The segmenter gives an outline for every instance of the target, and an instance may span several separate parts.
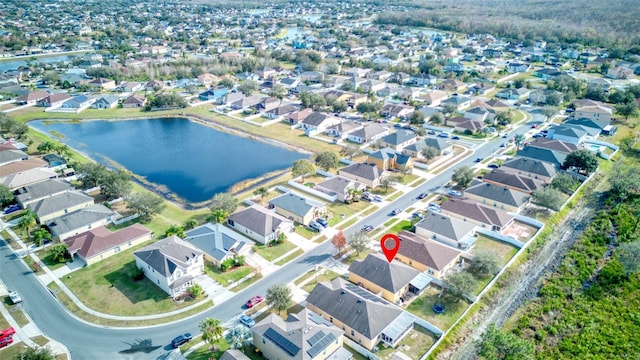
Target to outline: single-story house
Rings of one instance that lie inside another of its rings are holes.
[[[45,223],[53,237],[61,241],[89,230],[97,227],[106,225],[112,222],[116,213],[103,205],[99,204],[94,204],[49,220]]]
[[[337,200],[341,201],[350,200],[354,191],[363,191],[367,188],[365,185],[359,182],[340,176],[335,176],[322,181],[315,185],[313,189],[320,191],[329,195],[336,195]]]
[[[538,160],[526,158],[527,157],[516,157],[506,161],[500,167],[493,171],[498,171],[513,174],[524,176],[542,181],[549,182],[557,172],[559,170],[553,164]]]
[[[522,100],[526,99],[529,95],[531,91],[531,90],[524,88],[520,88],[516,89],[512,88],[509,88],[501,90],[495,95],[498,98],[510,100]]]
[[[485,205],[495,207],[502,210],[519,213],[529,201],[530,195],[525,192],[514,190],[504,186],[499,186],[484,182],[477,182],[465,190],[465,197]]]
[[[306,307],[322,316],[327,321],[344,330],[346,336],[361,346],[372,351],[376,345],[381,342],[388,346],[395,347],[413,328],[414,318],[397,307],[380,298],[371,295],[359,287],[340,278],[336,278],[330,282],[322,282],[317,284],[306,300]]]
[[[143,89],[143,85],[139,82],[131,81],[133,82],[126,82],[122,83],[115,88],[116,91],[121,92],[126,92],[130,93],[141,90]]]
[[[75,190],[61,193],[53,196],[47,197],[27,205],[27,208],[32,210],[35,214],[39,223],[43,224],[49,220],[89,206],[94,205],[94,198],[79,191]]]
[[[37,167],[18,171],[0,177],[0,183],[12,190],[14,190],[49,179],[55,179],[58,175],[54,170],[50,168]],[[6,166],[12,165],[10,164]]]
[[[199,100],[204,101],[215,100],[216,102],[227,94],[229,90],[225,87],[223,86],[219,86],[221,87],[210,88],[203,92],[198,95]]]
[[[533,147],[547,149],[555,151],[562,153],[568,154],[579,149],[578,145],[566,142],[559,140],[546,138],[542,137],[543,138],[538,138],[529,143],[526,147]]]
[[[450,199],[440,204],[440,213],[447,215],[478,226],[499,232],[513,222],[515,216],[496,208],[483,205],[476,202],[463,199]]]
[[[230,227],[261,244],[267,244],[277,239],[280,234],[285,234],[293,230],[294,222],[274,212],[257,205],[240,210],[230,215],[227,220],[227,225]]]
[[[88,85],[93,88],[97,91],[105,91],[112,90],[116,88],[116,83],[114,80],[106,78],[98,78],[89,82]]]
[[[275,209],[275,212],[300,224],[308,225],[309,222],[322,215],[326,212],[325,205],[300,195],[289,192],[273,199],[269,201],[269,207]]]
[[[174,235],[158,241],[139,250],[134,252],[134,256],[137,267],[144,270],[145,276],[156,285],[171,296],[177,296],[186,292],[188,288],[194,284],[196,277],[204,273],[204,253],[189,243]]]
[[[335,137],[344,138],[350,133],[358,129],[363,127],[363,125],[350,120],[346,120],[334,125],[329,127],[326,131],[327,135]]]
[[[401,245],[394,259],[402,263],[436,278],[443,278],[448,270],[460,262],[462,252],[454,248],[436,241],[423,237],[408,231],[401,231],[398,235]]]
[[[55,107],[60,106],[66,101],[72,97],[67,93],[55,93],[47,96],[38,100],[37,101],[37,106],[44,107]]]
[[[165,84],[164,82],[157,80],[152,80],[143,85],[143,89],[146,91],[158,91],[164,89],[166,85]]]
[[[119,97],[114,95],[105,95],[100,97],[93,103],[91,105],[92,108],[101,109],[106,109],[115,108],[119,103]]]
[[[219,267],[223,261],[238,255],[246,255],[250,252],[251,244],[240,234],[220,224],[207,223],[186,232],[186,236],[184,240],[204,252],[204,258]]]
[[[19,188],[14,191],[15,198],[19,205],[24,208],[31,203],[35,202],[47,197],[54,196],[58,194],[72,190],[73,187],[67,182],[55,179],[48,179],[36,183]]]
[[[319,132],[324,132],[330,127],[338,124],[342,121],[341,119],[326,113],[314,112],[306,117],[301,123],[302,128],[306,130],[315,130]]]
[[[591,129],[596,133],[593,135],[587,132],[588,128],[581,126],[577,125],[565,124],[567,123],[555,126],[551,126],[547,131],[547,138],[573,144],[581,144],[584,140],[588,139],[592,139],[600,133],[600,131],[596,129]]]
[[[471,99],[467,97],[463,96],[453,96],[443,100],[442,100],[440,105],[444,107],[444,106],[448,104],[453,104],[451,105],[455,106],[457,111],[461,111],[471,106]]]
[[[526,146],[522,149],[517,151],[516,154],[518,156],[548,162],[559,168],[563,165],[565,159],[568,154],[563,152],[558,151],[547,148],[528,146]]]
[[[542,180],[529,177],[523,175],[515,174],[499,171],[493,171],[483,176],[482,181],[499,186],[504,186],[516,190],[525,192],[530,194],[534,191],[543,188],[546,184],[546,182]]]
[[[448,79],[443,81],[443,82],[439,84],[439,87],[445,91],[452,92],[460,92],[465,91],[468,85],[465,83],[461,81],[454,79]]]
[[[377,124],[371,124],[355,130],[347,135],[347,140],[357,143],[362,144],[372,142],[377,140],[385,136],[389,133],[389,129],[385,127],[381,126]]]
[[[133,94],[126,98],[122,103],[122,107],[125,108],[130,108],[143,107],[145,106],[147,101],[144,95],[140,94]]]
[[[338,170],[338,175],[339,175],[351,180],[362,183],[368,187],[373,188],[377,187],[382,179],[389,175],[384,171],[379,169],[375,164],[361,163],[354,163]]]
[[[400,130],[380,138],[380,142],[382,146],[391,148],[396,151],[402,151],[403,148],[416,142],[418,138],[415,132],[408,130]]]
[[[89,107],[95,100],[95,98],[83,95],[78,95],[80,96],[75,96],[65,101],[60,107],[64,109],[70,109],[83,110]]]
[[[426,105],[432,106],[436,106],[440,105],[443,100],[447,99],[449,95],[445,91],[435,90],[430,92],[423,95],[417,97],[417,100],[423,101]]]
[[[48,92],[40,90],[36,91],[33,91],[21,96],[17,98],[16,97],[16,102],[21,105],[34,105],[39,101],[44,98],[50,95]]]
[[[80,234],[67,238],[64,242],[67,246],[67,250],[71,257],[77,257],[84,261],[88,266],[105,259],[122,251],[130,248],[152,239],[152,233],[149,229],[140,224],[134,224],[113,232],[102,226],[92,229]]]
[[[475,241],[475,225],[461,220],[460,219],[429,211],[421,222],[417,223],[415,227],[415,233],[425,238],[431,239],[454,248],[464,249],[470,247]]]
[[[262,116],[271,119],[275,119],[279,117],[284,117],[297,111],[298,109],[299,108],[294,105],[290,104],[285,104],[272,109],[268,111],[264,112]]]
[[[419,140],[415,143],[405,147],[402,152],[406,155],[414,157],[422,157],[422,151],[424,148],[431,147],[435,148],[437,151],[437,156],[441,156],[452,151],[453,149],[453,145],[444,139],[438,138],[426,137]]]
[[[313,113],[313,110],[310,108],[307,108],[291,113],[286,117],[286,121],[291,124],[296,125],[294,124],[299,124],[305,119]]]
[[[10,145],[11,149],[5,150],[0,151],[0,166],[6,165],[15,162],[28,160],[28,155],[24,151],[18,150],[11,146]]]
[[[380,115],[388,117],[406,118],[416,109],[412,106],[400,104],[385,104],[380,111]]]

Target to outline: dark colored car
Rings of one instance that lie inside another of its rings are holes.
[[[362,230],[366,232],[370,232],[374,229],[373,226],[369,225],[365,225]]]
[[[13,205],[11,205],[5,208],[4,209],[4,214],[9,214],[20,210],[21,208],[19,205],[15,204]]]
[[[499,168],[499,165],[495,164],[490,164],[489,163],[488,168],[496,169]]]
[[[316,218],[316,222],[325,227],[325,228],[328,227],[328,223],[326,219],[322,218],[318,218],[317,220]]]
[[[186,343],[192,340],[192,336],[190,333],[186,333],[178,336],[171,341],[171,344],[173,348],[177,348]]]
[[[249,299],[246,303],[247,308],[251,308],[264,300],[263,296],[259,295],[258,295]]]
[[[424,199],[427,195],[427,193],[423,193],[425,192],[421,193],[420,193],[417,198],[420,199]]]
[[[508,145],[506,143],[502,143],[500,146],[502,148],[504,148]]]
[[[480,157],[479,157],[475,159],[475,162],[479,163],[480,162],[484,159]]]
[[[453,135],[452,140],[460,140],[460,137],[458,136],[454,136]]]

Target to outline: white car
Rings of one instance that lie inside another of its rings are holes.
[[[449,190],[448,193],[451,196],[462,196],[462,193],[459,191],[453,190]]]
[[[10,299],[14,305],[15,304],[22,302],[22,300],[19,294],[15,291],[10,291],[9,294]]]

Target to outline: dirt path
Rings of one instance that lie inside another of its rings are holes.
[[[560,264],[566,252],[570,249],[591,220],[594,213],[594,207],[598,206],[599,200],[586,195],[584,199],[578,203],[566,219],[548,238],[544,245],[537,254],[520,266],[510,282],[511,286],[501,289],[499,297],[495,302],[477,312],[471,319],[464,328],[466,333],[447,349],[439,354],[437,359],[450,359],[467,360],[476,358],[476,352],[474,341],[479,339],[488,326],[493,323],[500,327],[522,306],[536,297],[539,289],[539,282],[549,271],[553,272]],[[591,180],[600,185],[607,182],[600,179]]]

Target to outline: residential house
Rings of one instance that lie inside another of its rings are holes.
[[[418,97],[417,100],[423,101],[426,105],[431,106],[439,106],[443,100],[447,99],[449,95],[446,92],[438,90],[434,90],[430,92],[425,94]]]
[[[385,127],[381,126],[377,124],[370,124],[372,125],[367,125],[359,129],[353,131],[347,135],[347,140],[357,143],[361,144],[373,142],[385,136],[389,133],[389,129]]]
[[[105,95],[100,97],[94,102],[91,105],[92,108],[101,109],[106,109],[115,108],[119,103],[119,99],[121,99],[117,96],[111,95]]]
[[[27,186],[44,180],[56,178],[58,176],[54,169],[39,167],[38,167],[21,170],[0,176],[0,183],[12,190]],[[0,171],[5,167],[0,167]],[[14,165],[12,163],[6,166]]]
[[[612,89],[613,85],[612,81],[607,79],[601,78],[589,78],[588,83],[588,87],[598,88],[603,90],[606,92],[608,92]]]
[[[80,209],[50,220],[45,223],[49,229],[54,239],[62,241],[70,237],[100,226],[104,226],[111,223],[116,213],[103,205],[99,204],[95,204]]]
[[[342,75],[358,78],[364,78],[373,70],[363,68],[359,68],[353,67],[355,68],[350,68],[342,70]]]
[[[466,249],[473,245],[475,241],[475,225],[461,220],[460,219],[429,211],[421,222],[417,223],[415,227],[415,233],[425,238],[431,239],[455,248]]]
[[[235,75],[237,76],[236,77],[242,81],[253,81],[257,82],[260,80],[260,76],[256,74],[251,72],[246,71]]]
[[[319,71],[305,71],[299,74],[299,80],[302,84],[303,83],[308,81],[314,83],[321,83],[324,81],[325,75],[323,72]]]
[[[265,112],[273,110],[279,107],[282,101],[275,97],[266,97],[268,98],[263,98],[259,104],[258,103],[258,107],[261,111]]]
[[[26,171],[31,169],[40,168],[44,168],[48,167],[48,163],[42,159],[36,158],[30,158],[24,154],[17,153],[13,153],[11,159],[16,159],[12,161],[5,161],[4,164],[0,165],[0,177],[4,177]],[[22,156],[19,158],[15,158],[19,154]]]
[[[269,201],[269,207],[275,209],[275,212],[300,224],[308,225],[309,222],[322,215],[326,212],[325,204],[323,204],[299,195],[289,192],[273,199]]]
[[[568,154],[563,152],[547,148],[531,146],[528,145],[523,148],[517,151],[516,154],[518,156],[546,162],[553,164],[556,168],[561,168],[563,164],[565,159]]]
[[[509,109],[509,105],[505,103],[498,100],[489,100],[485,102],[485,105],[497,111],[505,111]]]
[[[496,88],[493,84],[484,82],[483,83],[475,84],[471,86],[470,86],[469,90],[473,92],[478,95],[482,95],[486,94],[495,90]]]
[[[352,358],[352,354],[342,347],[344,331],[310,310],[306,308],[295,314],[290,314],[285,320],[276,314],[271,314],[251,328],[254,347],[259,348],[263,357],[267,359],[294,360],[347,360]]]
[[[230,348],[225,351],[222,355],[219,360],[252,360],[247,356],[241,352],[241,350]]]
[[[262,79],[268,79],[273,77],[277,74],[276,73],[275,69],[271,68],[264,67],[257,69],[256,68],[255,73]]]
[[[572,126],[578,126],[582,128],[587,132],[588,132],[590,136],[596,136],[602,132],[606,127],[610,125],[609,121],[587,118],[577,118],[573,117],[573,118],[568,119],[561,125]]]
[[[140,108],[145,106],[147,101],[144,95],[140,94],[133,94],[126,98],[122,103],[122,107],[125,108]]]
[[[374,93],[385,88],[386,84],[384,81],[374,80],[376,79],[371,79],[362,82],[359,85],[363,92],[367,93],[372,92]]]
[[[133,92],[142,90],[144,85],[139,82],[123,82],[115,88],[116,91],[121,92],[133,93]]]
[[[368,187],[373,188],[377,187],[380,183],[382,179],[388,175],[387,173],[379,169],[375,164],[359,163],[354,163],[338,170],[338,175],[339,175],[351,180],[362,183]]]
[[[526,72],[530,70],[530,64],[526,63],[513,62],[508,64],[507,63],[506,71],[510,73],[522,72]]]
[[[174,235],[167,238],[163,239],[134,252],[136,267],[144,270],[145,275],[149,280],[171,296],[173,297],[181,295],[186,292],[188,288],[194,284],[197,276],[204,274],[204,253],[189,243]]]
[[[49,96],[50,94],[45,91],[40,90],[36,91],[32,91],[17,98],[16,97],[16,102],[21,105],[36,105],[37,102],[44,98]]]
[[[529,143],[526,147],[531,147],[542,148],[551,150],[563,153],[568,154],[579,149],[579,147],[575,144],[570,143],[558,140],[551,139],[542,137],[543,138],[538,138]]]
[[[0,151],[0,166],[6,165],[12,163],[20,161],[24,161],[29,159],[28,155],[23,151],[17,150],[10,145],[10,149]]]
[[[527,157],[515,157],[503,163],[499,168],[493,171],[498,171],[527,177],[547,182],[549,182],[558,171],[557,167],[550,163],[538,160],[526,158]]]
[[[531,91],[529,89],[523,88],[517,88],[519,89],[512,88],[509,88],[501,90],[497,93],[496,92],[496,97],[499,98],[509,100],[522,100],[526,99],[529,95]]]
[[[199,100],[204,101],[209,101],[213,100],[213,101],[217,102],[221,99],[227,94],[229,90],[225,87],[223,86],[219,86],[221,87],[214,87],[210,88],[203,92],[198,95]]]
[[[458,92],[464,92],[467,88],[467,84],[461,81],[454,79],[448,79],[440,83],[439,86],[442,90],[449,92],[457,93]]]
[[[415,143],[407,146],[402,150],[403,154],[414,157],[422,157],[422,151],[424,148],[431,147],[435,148],[437,151],[437,156],[441,156],[452,151],[453,147],[451,143],[441,138],[434,138],[428,137],[426,138],[418,139]]]
[[[548,80],[552,80],[564,74],[563,73],[563,72],[558,70],[554,68],[541,68],[543,69],[538,69],[534,71],[533,76],[541,78],[541,79],[546,81]]]
[[[285,117],[297,111],[298,109],[299,108],[294,105],[290,104],[285,104],[272,109],[263,113],[262,116],[270,119],[274,119],[282,117]]]
[[[89,82],[88,85],[96,91],[101,91],[99,92],[112,90],[116,88],[116,83],[114,80],[106,78],[98,78]]]
[[[522,175],[499,171],[493,171],[484,175],[481,181],[500,186],[504,186],[516,190],[525,192],[529,194],[536,190],[541,189],[546,185],[546,182],[542,180],[529,177]]]
[[[418,138],[415,132],[407,130],[402,130],[389,134],[379,139],[381,146],[388,147],[396,151],[402,151],[403,148],[416,142]]]
[[[143,89],[146,91],[158,91],[164,89],[166,86],[164,82],[157,80],[151,80],[144,84]]]
[[[467,97],[461,96],[453,96],[441,101],[440,105],[444,107],[444,106],[448,104],[452,104],[455,108],[457,111],[461,111],[471,106],[471,99]]]
[[[207,223],[186,232],[186,236],[184,240],[204,252],[204,259],[219,267],[226,260],[239,255],[247,255],[251,249],[251,244],[240,234],[218,223]]]
[[[300,83],[301,82],[297,79],[292,77],[286,77],[279,80],[278,79],[278,84],[288,89],[292,89],[297,87]]]
[[[580,126],[571,126],[564,124],[562,124],[557,126],[553,126],[547,129],[547,137],[551,139],[562,141],[568,143],[576,144],[576,145],[580,144],[585,140],[593,137],[589,135],[585,129]],[[600,130],[596,132],[599,134]]]
[[[257,109],[262,102],[264,97],[260,95],[254,95],[250,96],[243,96],[228,104],[232,110],[241,110],[255,108]],[[229,101],[229,98],[226,99]]]
[[[354,130],[362,128],[363,126],[362,124],[349,120],[345,120],[335,125],[331,126],[326,130],[326,134],[330,136],[341,138],[346,138],[348,134],[354,131]]]
[[[394,150],[390,148],[383,148],[379,150],[371,153],[367,156],[367,163],[374,164],[383,171],[386,170],[408,170],[413,168],[413,161],[410,156],[406,155],[402,153],[398,153]]]
[[[332,126],[338,124],[342,121],[341,119],[326,113],[314,112],[301,121],[301,127],[306,130],[315,130],[319,132],[326,132],[327,129]]]
[[[43,224],[49,220],[77,210],[83,208],[90,206],[94,204],[94,199],[90,196],[86,195],[79,191],[68,191],[52,196],[43,198],[27,205],[28,209],[32,210],[35,214],[39,223]]]
[[[394,347],[408,334],[413,327],[413,318],[401,310],[382,299],[371,295],[357,286],[347,282],[341,278],[337,278],[330,282],[322,282],[317,284],[306,300],[306,307],[317,313],[337,327],[344,330],[346,336],[361,346],[372,351],[380,341],[389,346]]]
[[[414,233],[407,231],[402,231],[398,234],[401,244],[395,257],[398,261],[433,277],[441,279],[453,267],[461,261],[461,251],[433,240],[422,237]]]
[[[511,189],[505,186],[499,186],[484,182],[477,182],[465,190],[465,197],[485,205],[492,206],[502,210],[509,211],[517,213],[521,211],[528,202],[531,196],[525,192]]]
[[[274,212],[257,205],[254,205],[236,212],[230,215],[227,220],[227,225],[230,227],[261,244],[267,244],[277,239],[281,234],[285,234],[293,230],[294,222]]]
[[[217,84],[220,79],[218,76],[209,73],[200,74],[197,78],[198,83],[203,86],[208,87],[212,86],[216,84]]]
[[[487,108],[476,106],[465,111],[463,116],[469,119],[482,122],[493,122],[497,114],[497,112],[491,108]]]
[[[634,77],[634,71],[631,69],[626,68],[617,66],[608,69],[606,75],[607,78],[616,79],[629,79]]]
[[[495,63],[488,61],[480,61],[474,66],[475,68],[479,73],[486,74],[495,72],[497,68]]]
[[[72,190],[73,188],[69,183],[55,179],[48,179],[36,183],[19,188],[14,191],[15,199],[20,206],[24,208],[28,205],[42,199],[60,194]]]
[[[310,115],[314,112],[311,108],[306,108],[298,111],[296,111],[290,114],[286,117],[286,121],[294,125],[299,124]]]
[[[65,109],[72,109],[77,111],[81,111],[89,107],[97,99],[84,95],[78,95],[80,96],[75,96],[65,101],[61,104],[60,108]]]
[[[443,68],[444,73],[453,72],[460,74],[464,72],[465,71],[465,67],[462,63],[456,62],[447,62]]]
[[[314,189],[329,195],[335,195],[337,200],[345,202],[352,199],[354,191],[363,191],[367,188],[365,185],[356,181],[340,176],[334,176],[322,181],[314,186]]]
[[[129,226],[113,232],[103,226],[98,227],[68,238],[64,242],[67,246],[67,251],[72,258],[78,258],[89,266],[127,249],[131,248],[152,239],[152,231],[140,224],[133,224]]]
[[[363,260],[355,260],[348,269],[348,279],[352,282],[380,296],[390,302],[398,304],[403,303],[409,292],[417,294],[424,288],[418,288],[410,283],[422,272],[400,262],[389,262],[383,254],[379,253],[374,254],[370,254]]]
[[[36,104],[41,107],[58,107],[62,105],[66,101],[72,97],[67,93],[55,93],[47,96],[38,100]]]
[[[476,202],[463,199],[451,199],[444,201],[440,204],[440,213],[448,216],[453,217],[477,226],[499,232],[503,230],[513,222],[515,216],[497,208],[483,205]]]
[[[385,81],[391,78],[393,74],[394,73],[385,70],[382,70],[375,72],[372,74],[368,74],[372,77],[371,78],[382,81]]]
[[[415,109],[413,106],[400,104],[393,104],[389,103],[384,105],[380,111],[380,115],[388,117],[407,118]]]
[[[456,132],[464,133],[468,132],[475,133],[481,131],[486,127],[486,122],[482,121],[470,119],[463,117],[454,117],[447,120],[447,124],[453,127]]]
[[[613,120],[613,116],[614,112],[611,108],[603,106],[595,105],[597,106],[587,106],[577,107],[573,113],[572,112],[571,118],[577,119],[584,118],[593,120],[609,122]]]

